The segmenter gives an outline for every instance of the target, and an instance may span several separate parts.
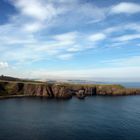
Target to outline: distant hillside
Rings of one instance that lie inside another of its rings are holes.
[[[0,78],[0,80],[9,81],[20,81],[21,79],[13,77],[1,75]]]
[[[12,81],[21,82],[25,82],[38,83],[43,83],[43,82],[30,79],[22,79],[8,76],[1,75],[0,77],[0,81]]]

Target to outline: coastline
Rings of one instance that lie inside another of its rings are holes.
[[[140,88],[126,88],[121,85],[113,84],[79,84],[61,83],[51,83],[40,82],[42,83],[36,82],[31,82],[13,81],[0,81],[0,99],[11,98],[33,97],[41,97],[52,98],[65,99],[69,99],[73,97],[71,96],[77,96],[77,97],[82,99],[87,96],[93,96],[97,95],[104,96],[117,96],[136,95],[140,95]]]
[[[8,95],[6,96],[0,96],[0,99],[4,99],[13,98],[19,98],[28,97],[32,97],[28,95]]]

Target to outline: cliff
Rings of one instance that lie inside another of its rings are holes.
[[[72,97],[73,95],[77,95],[77,96],[82,93],[83,94],[86,96],[99,95],[131,95],[140,94],[140,89],[127,89],[123,87],[120,85],[90,85],[72,84],[57,84],[39,83],[26,82],[4,81],[0,81],[0,97],[14,97],[19,96],[17,97],[28,96],[35,96],[51,98],[55,98],[68,99]]]

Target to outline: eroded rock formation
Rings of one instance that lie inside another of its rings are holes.
[[[68,99],[75,95],[80,96],[78,95],[82,93],[84,96],[103,95],[131,95],[140,94],[140,89],[127,89],[119,85],[89,85],[71,84],[55,84],[39,83],[13,82],[5,82],[1,81],[0,84],[0,94],[1,98],[3,96],[19,95],[32,96],[37,96],[51,98],[55,98]]]

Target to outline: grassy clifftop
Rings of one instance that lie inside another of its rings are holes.
[[[80,93],[84,94],[84,96],[103,95],[108,95],[112,96],[121,95],[133,95],[140,94],[140,89],[127,89],[120,85],[116,85],[92,84],[77,84],[59,83],[54,83],[52,84],[43,82],[39,82],[33,81],[35,82],[29,81],[2,81],[1,79],[0,84],[0,96],[3,97],[26,96],[38,96],[52,98],[61,98],[66,99],[70,98],[75,95],[82,94]]]

